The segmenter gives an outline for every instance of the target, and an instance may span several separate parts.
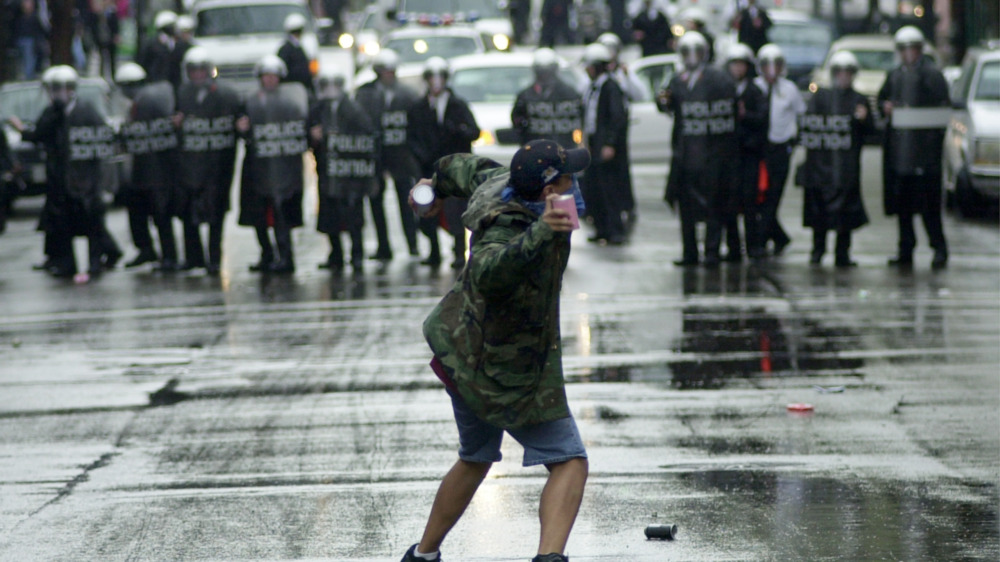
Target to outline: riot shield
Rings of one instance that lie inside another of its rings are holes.
[[[158,82],[142,87],[135,99],[131,117],[121,130],[126,152],[135,155],[143,155],[162,152],[176,148],[178,143],[172,120],[175,109],[175,99],[173,89],[169,82]]]
[[[274,92],[257,91],[247,99],[247,114],[251,122],[251,128],[247,144],[248,173],[252,176],[246,179],[258,194],[282,200],[302,190],[303,168],[302,154],[308,149],[306,122],[308,107],[308,94],[300,83],[284,83]]]

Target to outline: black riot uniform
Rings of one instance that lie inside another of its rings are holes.
[[[744,232],[747,255],[752,259],[760,259],[766,256],[763,219],[759,207],[763,202],[762,195],[759,191],[760,169],[767,143],[768,115],[767,100],[763,93],[748,77],[736,85],[737,98],[736,135],[738,150],[738,160],[735,185],[739,207],[743,215]],[[734,237],[736,217],[726,222],[727,244],[730,258],[735,259],[733,252],[738,252],[738,234]]]
[[[101,161],[113,156],[115,152],[115,134],[98,109],[86,100],[75,98],[67,104],[56,100],[43,111],[34,128],[23,131],[24,140],[43,144],[46,150],[47,195],[39,227],[46,232],[46,252],[48,256],[49,272],[58,277],[72,277],[77,271],[72,241],[74,236],[87,236],[89,249],[89,271],[91,275],[98,275],[103,269],[102,256],[113,242],[104,226],[105,205],[102,198]]]
[[[626,170],[628,166],[627,153],[628,124],[625,97],[618,83],[606,72],[602,72],[592,82],[584,98],[584,120],[583,133],[592,158],[591,163],[583,178],[582,189],[589,213],[593,218],[596,231],[592,240],[620,244],[626,242],[626,229],[623,219],[623,213],[631,200],[630,183],[622,180],[628,177]],[[603,147],[614,148],[614,156],[607,161],[602,158]]]
[[[312,138],[316,157],[319,188],[319,215],[316,229],[328,235],[331,245],[331,253],[324,267],[338,272],[344,268],[344,256],[340,235],[341,231],[347,231],[351,239],[351,264],[355,275],[363,271],[364,252],[362,232],[364,212],[363,201],[376,185],[377,167],[376,163],[377,141],[376,129],[365,111],[347,95],[331,99],[321,99],[311,108],[309,122],[310,129],[318,125],[322,130],[322,138],[317,142]]]
[[[471,152],[471,143],[479,137],[480,130],[466,102],[458,97],[448,88],[441,95],[447,97],[443,112],[439,115],[437,108],[440,97],[434,98],[429,95],[415,103],[408,113],[407,142],[418,163],[422,177],[431,178],[434,172],[434,163],[440,158],[450,154]],[[444,216],[449,232],[454,237],[454,267],[463,266],[465,259],[465,231],[460,218],[465,208],[465,201],[459,198],[445,199]],[[425,263],[436,267],[441,261],[440,249],[436,230],[438,218],[420,218],[421,231],[431,240],[431,252]]]
[[[14,173],[17,166],[16,161],[10,151],[8,143],[5,135],[0,135],[0,234],[4,233],[6,226],[6,216],[8,211],[8,207],[13,199],[13,183],[15,179]]]
[[[849,256],[852,231],[866,224],[868,220],[861,194],[860,158],[864,135],[873,129],[873,122],[866,97],[851,88],[845,89],[819,89],[810,100],[801,123],[799,142],[805,149],[803,225],[814,230],[814,239],[810,263],[819,264],[825,252],[827,232],[833,229],[837,234],[835,254],[836,265],[842,267],[854,265]],[[859,105],[865,107],[864,118],[858,120],[857,113]]]
[[[175,271],[179,266],[171,218],[178,215],[179,204],[176,180],[179,162],[177,158],[177,138],[172,119],[176,105],[173,86],[167,80],[147,84],[139,89],[134,98],[127,123],[123,127],[121,133],[126,152],[133,155],[132,180],[120,196],[128,209],[131,234],[140,256],[155,254],[148,224],[151,217],[157,228],[161,249],[160,270]]]
[[[385,186],[385,173],[389,174],[392,178],[396,191],[403,229],[410,256],[418,256],[417,235],[417,221],[408,203],[409,190],[419,178],[420,169],[407,143],[408,111],[421,99],[411,88],[397,82],[389,86],[378,80],[360,86],[356,94],[356,101],[369,115],[374,126],[381,131],[378,161],[379,167],[377,190],[368,197],[378,240],[378,249],[374,257],[383,260],[392,259],[392,251],[390,246],[383,202]]]
[[[176,46],[176,42],[171,31],[161,30],[155,36],[150,38],[140,51],[136,61],[145,70],[148,82],[168,81],[179,80],[179,75],[175,71],[177,59],[174,53]]]
[[[711,66],[704,65],[693,71],[686,71],[673,77],[668,87],[670,94],[666,106],[660,108],[673,113],[675,130],[673,155],[666,195],[668,203],[679,206],[684,254],[677,265],[693,265],[699,262],[695,226],[697,222],[706,222],[705,264],[711,266],[720,261],[721,229],[722,221],[731,211],[734,199],[734,167],[723,163],[735,162],[738,154],[735,130],[736,97],[735,86],[729,75]]]
[[[517,97],[511,115],[513,126],[520,134],[520,141],[522,145],[534,140],[547,139],[554,140],[564,147],[574,147],[579,143],[574,140],[574,131],[582,129],[583,106],[580,94],[571,86],[564,82],[556,76],[552,76],[552,80],[548,84],[538,81],[520,92]]]
[[[291,233],[292,228],[302,226],[303,166],[303,154],[308,148],[306,122],[308,110],[308,95],[300,83],[286,83],[271,91],[259,90],[250,95],[246,103],[246,114],[250,121],[250,131],[245,135],[246,153],[242,170],[239,225],[254,227],[261,247],[261,261],[250,270],[278,273],[294,273],[294,261]],[[277,256],[271,243],[268,229],[273,229]]]
[[[238,94],[234,89],[220,82],[210,82],[200,87],[189,82],[182,85],[178,93],[177,111],[184,117],[180,129],[180,158],[183,163],[178,169],[178,183],[183,202],[181,214],[184,225],[185,259],[189,267],[205,267],[210,274],[218,273],[221,261],[224,218],[230,207],[230,199],[236,156],[235,119],[242,110]],[[209,232],[206,264],[200,231],[200,224],[209,224]]]
[[[923,57],[911,66],[901,65],[889,73],[878,97],[880,106],[890,101],[894,107],[892,118],[885,135],[883,155],[884,203],[886,215],[898,215],[899,227],[899,242],[898,255],[892,262],[907,266],[911,264],[916,241],[912,216],[920,214],[931,246],[935,252],[933,264],[937,267],[944,266],[949,256],[942,223],[942,208],[941,158],[945,131],[943,126],[928,127],[900,125],[901,118],[900,111],[946,107],[949,103],[947,84],[942,74],[929,58]]]
[[[302,84],[306,91],[312,94],[314,87],[309,58],[302,47],[299,38],[293,35],[289,35],[287,39],[278,50],[277,55],[285,62],[287,69],[287,73],[281,82]]]

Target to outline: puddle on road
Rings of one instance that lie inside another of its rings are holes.
[[[862,377],[863,359],[843,356],[842,352],[860,349],[860,338],[847,330],[825,326],[810,319],[783,317],[770,313],[765,307],[709,306],[687,306],[681,310],[681,335],[672,344],[671,349],[680,359],[657,364],[630,365],[626,364],[567,370],[566,381],[582,383],[635,382],[664,382],[680,389],[722,389],[735,379],[762,379],[787,376],[808,377],[813,376]],[[593,353],[630,353],[628,337],[624,327],[613,321],[591,321],[589,328]]]
[[[941,481],[930,487],[924,483],[855,481],[805,476],[797,473],[760,469],[695,469],[678,475],[685,486],[719,494],[710,507],[700,503],[697,512],[688,510],[688,506],[677,506],[678,511],[698,519],[685,521],[689,534],[704,534],[728,531],[734,520],[747,543],[774,545],[776,558],[784,555],[796,560],[996,560],[1000,554],[1000,531],[994,487],[959,481]]]

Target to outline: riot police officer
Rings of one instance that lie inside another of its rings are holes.
[[[579,144],[582,139],[574,138],[582,126],[582,98],[573,86],[567,84],[558,76],[559,68],[559,59],[554,51],[548,48],[541,48],[535,52],[532,66],[535,78],[534,83],[520,92],[515,101],[511,114],[513,126],[520,134],[520,141],[522,145],[534,140],[549,139],[554,140],[564,147],[572,147]]]
[[[204,267],[209,275],[219,274],[222,256],[222,244],[225,216],[230,207],[231,187],[235,171],[236,149],[235,121],[241,109],[238,93],[230,86],[215,78],[215,67],[206,47],[196,46],[187,51],[183,62],[187,80],[178,91],[176,115],[174,121],[180,136],[180,157],[183,164],[178,169],[179,190],[183,201],[181,215],[184,225],[184,240],[186,267]],[[200,225],[208,223],[207,262],[205,261],[206,249],[202,244]]]
[[[173,54],[176,47],[175,28],[177,17],[176,13],[166,10],[157,13],[154,19],[154,26],[156,30],[156,35],[150,38],[142,48],[136,61],[145,70],[148,82],[156,82],[164,80],[170,80],[174,73],[171,69],[176,61]],[[175,86],[179,85],[179,81]]]
[[[316,228],[329,236],[331,251],[328,260],[319,266],[338,273],[345,265],[340,236],[342,230],[347,230],[351,239],[351,267],[356,276],[363,272],[364,252],[362,230],[364,221],[363,200],[375,187],[377,143],[376,130],[366,112],[345,93],[345,77],[333,72],[323,70],[317,79],[318,102],[313,105],[309,117],[310,136],[317,161],[319,184],[319,215]]]
[[[367,196],[378,240],[378,246],[373,258],[384,261],[392,260],[393,254],[389,239],[384,207],[384,196],[387,175],[391,177],[397,197],[401,221],[410,256],[418,256],[417,233],[417,221],[408,204],[409,189],[417,182],[420,171],[407,143],[408,110],[419,100],[418,94],[407,86],[399,82],[396,75],[399,55],[390,49],[383,49],[373,59],[373,69],[377,75],[376,79],[359,87],[356,94],[356,101],[369,115],[373,124],[380,132],[378,161],[379,167],[376,190]]]
[[[753,260],[762,259],[765,255],[760,206],[762,194],[759,190],[760,168],[767,140],[767,120],[768,112],[767,101],[762,91],[754,84],[750,73],[755,63],[753,52],[749,46],[739,43],[730,47],[726,58],[728,71],[735,83],[737,97],[736,120],[736,133],[738,148],[738,162],[734,188],[736,192],[735,200],[743,217],[746,253]],[[736,214],[730,214],[724,221],[728,253],[726,260],[736,262],[741,261],[739,237]]]
[[[128,209],[129,221],[133,242],[140,254],[126,266],[133,267],[157,259],[149,229],[149,220],[153,219],[158,231],[162,258],[158,270],[172,273],[180,268],[171,218],[178,213],[178,200],[175,177],[178,169],[177,140],[172,120],[176,105],[173,86],[165,80],[148,82],[146,72],[137,63],[125,63],[116,71],[116,81],[126,96],[132,100],[128,118],[121,131],[126,152],[133,155],[133,169],[131,181],[120,196]]]
[[[284,20],[283,26],[287,35],[285,41],[279,49],[277,54],[286,65],[287,71],[281,82],[296,82],[302,84],[308,92],[313,93],[313,75],[310,68],[310,61],[301,44],[302,35],[307,25],[306,17],[299,13],[291,13]]]
[[[447,85],[450,74],[449,64],[440,57],[431,57],[425,64],[423,77],[427,85],[427,95],[411,107],[408,115],[407,142],[419,165],[422,177],[429,178],[433,176],[434,164],[439,158],[451,154],[472,152],[471,143],[480,136],[480,130],[467,103],[453,93]],[[466,204],[456,198],[445,200],[444,216],[448,229],[454,240],[454,268],[462,268],[465,262],[465,230],[460,219]],[[421,231],[431,240],[431,253],[422,264],[437,267],[441,262],[440,249],[436,230],[437,218],[420,218]]]
[[[280,83],[287,73],[284,62],[276,55],[267,55],[257,63],[255,70],[261,85],[260,89],[250,95],[246,103],[246,115],[239,118],[236,123],[237,131],[243,135],[246,142],[246,154],[243,165],[239,224],[254,227],[261,247],[261,260],[250,266],[250,271],[291,274],[295,269],[291,228],[302,226],[303,156],[308,147],[308,136],[306,124],[308,109],[308,94],[300,83]],[[274,231],[274,242],[272,246],[269,229]]]
[[[26,128],[15,116],[10,119],[12,126],[21,131],[23,140],[42,144],[46,151],[47,194],[40,227],[46,234],[47,272],[56,277],[72,277],[78,273],[72,240],[74,236],[86,236],[88,240],[90,278],[99,275],[104,269],[106,256],[112,252],[120,252],[104,226],[104,206],[100,168],[101,161],[113,156],[115,150],[114,133],[99,109],[87,100],[77,97],[78,75],[72,67],[62,65],[50,68],[43,80],[51,102],[44,110],[33,128]]]
[[[886,215],[897,215],[899,227],[898,253],[889,262],[890,266],[911,267],[916,240],[913,224],[914,215],[920,214],[934,255],[931,264],[934,269],[947,267],[948,251],[942,224],[941,156],[948,115],[949,96],[946,80],[931,59],[923,55],[924,36],[915,26],[905,26],[896,33],[894,39],[901,64],[890,72],[878,96],[878,101],[883,112],[890,120],[885,137],[883,154],[884,200]]]
[[[736,122],[736,87],[728,74],[708,64],[708,43],[699,32],[688,31],[677,43],[685,70],[674,76],[665,90],[660,92],[657,102],[660,110],[674,114],[674,149],[666,196],[669,205],[679,207],[683,248],[682,258],[674,262],[678,266],[694,266],[700,262],[696,236],[696,222],[705,222],[704,265],[712,268],[719,264],[722,222],[732,205],[735,168],[724,163],[737,161]]]

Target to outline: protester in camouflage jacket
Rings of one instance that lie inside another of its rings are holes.
[[[535,170],[546,158],[533,158],[520,168],[515,156],[513,171],[487,159],[467,154],[454,154],[437,161],[432,182],[437,198],[458,197],[469,198],[469,208],[463,216],[463,224],[473,232],[471,257],[454,286],[424,322],[424,335],[453,387],[481,420],[506,429],[548,422],[569,416],[562,371],[559,320],[559,295],[570,248],[568,232],[556,232],[540,217],[545,209],[546,201],[524,201],[515,187],[525,177],[543,179],[581,170],[590,159],[584,150],[568,152],[552,141],[534,141],[521,150],[555,150],[562,165]],[[577,201],[582,201],[574,184]]]

